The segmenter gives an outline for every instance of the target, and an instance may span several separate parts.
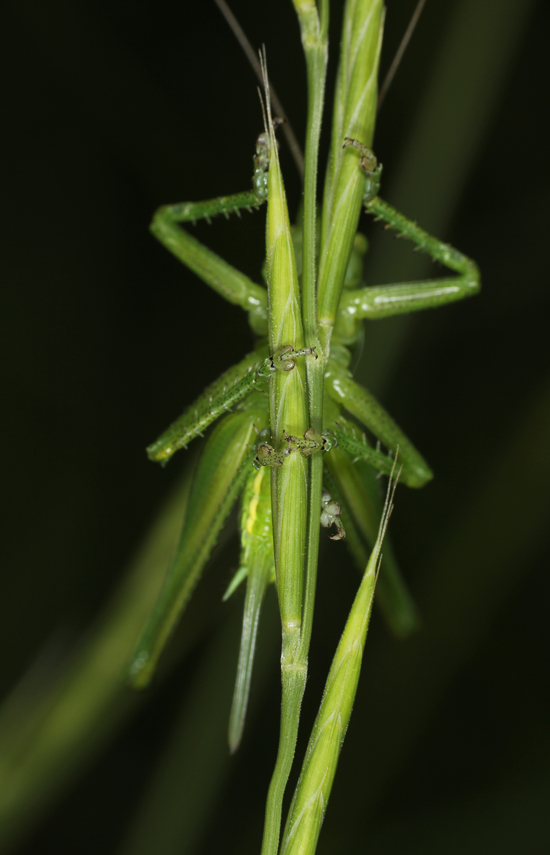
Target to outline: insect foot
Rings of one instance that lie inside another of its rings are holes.
[[[290,447],[284,448],[281,452],[276,452],[274,448],[267,443],[261,443],[257,448],[256,456],[253,461],[254,468],[258,470],[263,466],[279,467],[283,465],[284,459],[292,453],[293,449]]]
[[[328,430],[322,433],[322,448],[323,452],[327,452],[338,446],[338,442],[335,434],[332,430]]]
[[[289,435],[283,430],[284,439],[292,450],[299,448],[306,457],[318,451],[327,452],[338,445],[334,432],[330,431],[321,434],[313,429],[308,429],[304,434],[303,438]]]
[[[295,367],[295,358],[302,356],[313,355],[317,360],[318,356],[314,348],[307,348],[295,351],[291,345],[286,345],[278,348],[272,356],[268,357],[258,370],[258,373],[263,372],[259,376],[264,376],[269,372],[278,370],[289,371]]]
[[[308,429],[304,434],[303,438],[289,435],[283,430],[284,439],[292,450],[299,448],[306,457],[322,449],[322,436],[316,431],[312,429]]]
[[[329,528],[334,524],[338,532],[334,535],[329,535],[329,538],[336,541],[344,539],[346,535],[345,530],[340,518],[341,511],[341,507],[339,503],[333,500],[329,493],[324,489],[321,497],[321,509],[320,523],[322,527]]]
[[[373,151],[358,140],[347,137],[344,140],[343,147],[353,146],[361,153],[360,165],[364,171],[366,176],[364,193],[363,198],[363,202],[366,206],[377,196],[380,189],[382,171],[383,167],[379,164]]]

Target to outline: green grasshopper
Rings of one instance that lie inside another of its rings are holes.
[[[230,748],[237,749],[244,723],[261,602],[268,583],[276,581],[282,628],[282,702],[280,746],[268,800],[262,855],[274,855],[278,851],[283,796],[294,755],[313,619],[320,523],[334,531],[333,539],[345,539],[360,567],[365,568],[371,546],[380,554],[382,505],[376,481],[377,473],[391,474],[398,454],[403,484],[418,489],[433,477],[427,462],[377,400],[353,380],[349,368],[353,348],[362,333],[362,322],[436,307],[476,294],[481,283],[475,262],[430,235],[378,197],[382,170],[372,150],[383,17],[382,0],[347,0],[333,116],[332,141],[319,226],[317,194],[318,151],[327,59],[328,1],[294,0],[307,62],[309,102],[305,155],[304,198],[300,229],[291,229],[280,166],[264,56],[262,61],[265,93],[264,129],[257,142],[251,190],[206,201],[165,205],[156,212],[150,229],[158,240],[221,296],[245,310],[258,340],[255,349],[215,381],[147,450],[150,459],[163,464],[221,417],[206,443],[194,479],[179,544],[162,591],[137,646],[129,672],[136,687],[148,684],[162,651],[195,586],[233,506],[242,495],[240,567],[226,594],[226,598],[247,578],[242,640],[230,726]],[[361,208],[455,273],[450,278],[364,287],[362,270],[367,241],[357,230]],[[266,251],[266,285],[255,283],[198,242],[183,226],[201,219],[255,209],[267,203]],[[385,552],[376,595],[393,630],[404,635],[415,623],[414,608],[390,551]],[[371,566],[368,590],[375,591]],[[367,440],[365,428],[376,442]]]

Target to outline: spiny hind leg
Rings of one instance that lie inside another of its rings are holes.
[[[399,452],[399,460],[402,467],[401,480],[409,487],[421,487],[433,477],[431,469],[414,445],[372,394],[354,381],[347,369],[332,359],[325,380],[325,390],[331,398],[356,418],[366,427],[395,455]],[[336,430],[336,437],[339,444],[346,447],[352,455],[364,457],[376,468],[387,472],[388,460],[384,464],[383,455],[376,454],[373,458],[373,450],[360,441],[356,441],[355,430],[343,420],[340,429],[345,436],[340,436]]]

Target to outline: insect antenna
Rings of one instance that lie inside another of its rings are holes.
[[[378,98],[377,109],[379,111],[391,84],[400,64],[407,47],[413,34],[425,4],[426,0],[418,0],[418,2],[392,62],[381,87]]]
[[[381,549],[382,544],[384,539],[390,517],[394,507],[394,497],[397,485],[403,468],[400,466],[395,475],[399,450],[399,446],[397,446],[396,452],[391,472],[388,483],[385,500],[376,543],[375,548]],[[378,569],[381,561],[382,555],[380,554]]]
[[[261,49],[259,52],[259,62],[261,73],[261,81],[264,89],[266,105],[267,119],[266,131],[270,131],[272,127],[271,96],[269,80],[267,69],[267,61],[265,44],[263,44]],[[266,115],[264,111],[264,124],[266,121]]]
[[[264,132],[265,142],[268,148],[269,156],[271,151],[271,147],[272,135],[274,128],[271,112],[271,108],[269,82],[267,71],[266,52],[265,45],[263,45],[259,53],[259,65],[261,73],[261,79],[264,89],[263,94],[261,87],[257,87],[259,97],[263,116]]]
[[[243,29],[225,0],[214,0],[236,38],[259,81],[265,86],[262,74],[262,67],[250,42]],[[270,83],[271,100],[278,116],[284,120],[283,129],[290,151],[302,180],[304,176],[304,156],[298,141],[274,87]]]

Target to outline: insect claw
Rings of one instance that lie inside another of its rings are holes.
[[[322,443],[322,449],[325,453],[337,447],[338,445],[337,439],[333,432],[329,430],[321,435]]]
[[[341,507],[339,503],[333,500],[328,491],[323,490],[321,500],[321,512],[320,523],[322,527],[329,528],[334,524],[337,529],[337,534],[333,535],[329,535],[329,538],[336,541],[344,539],[346,535],[343,525],[340,519]]]

